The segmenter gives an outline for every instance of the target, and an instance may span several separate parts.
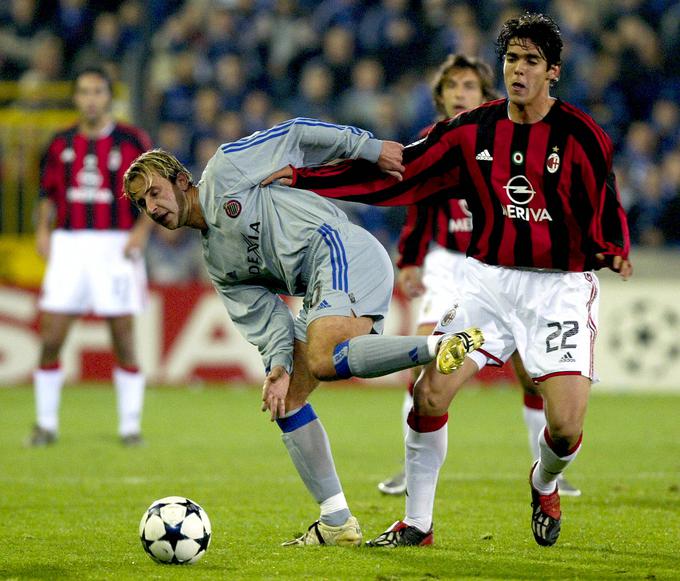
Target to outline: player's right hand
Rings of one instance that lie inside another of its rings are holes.
[[[261,410],[264,412],[269,410],[271,415],[271,422],[285,415],[285,403],[290,381],[290,377],[286,370],[280,366],[275,366],[266,377],[263,387],[262,403]]]
[[[422,281],[422,275],[420,267],[414,266],[405,266],[399,272],[397,282],[399,289],[407,298],[412,299],[423,295],[426,289]]]
[[[394,177],[398,180],[402,182],[405,169],[402,163],[404,146],[398,142],[390,141],[383,141],[381,152],[377,164],[380,169],[385,173]]]

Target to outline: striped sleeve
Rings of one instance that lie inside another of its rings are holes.
[[[450,121],[438,123],[425,139],[415,142],[404,149],[403,163],[406,168],[401,181],[382,172],[378,166],[364,160],[346,161],[330,166],[311,168],[293,168],[293,187],[309,190],[322,196],[374,205],[389,206],[410,205],[429,198],[440,197],[458,184],[462,157],[460,148],[456,142],[455,126],[451,128]]]
[[[406,221],[401,231],[398,246],[399,255],[396,266],[400,269],[409,266],[422,266],[430,243],[433,237],[434,223],[436,208],[428,203],[408,206]]]
[[[608,176],[605,183],[603,199],[601,203],[601,218],[599,223],[601,227],[600,232],[601,240],[601,244],[604,249],[602,253],[606,255],[621,256],[624,258],[628,258],[630,250],[630,238],[626,215],[621,203],[616,182],[615,174],[612,171]]]

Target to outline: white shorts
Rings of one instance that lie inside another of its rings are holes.
[[[488,265],[468,257],[461,284],[464,293],[456,307],[451,307],[444,315],[435,330],[446,333],[459,331],[470,326],[478,326],[483,330],[485,338],[483,348],[469,355],[481,368],[488,363],[502,365],[517,350],[530,376],[538,383],[551,376],[573,374],[582,375],[596,381],[594,366],[594,348],[597,329],[599,302],[599,281],[592,272],[551,272],[508,268]]]
[[[124,248],[129,236],[129,231],[77,231],[55,230],[51,236],[50,254],[39,303],[40,309],[48,312],[78,314],[93,313],[100,316],[111,317],[135,314],[141,312],[146,302],[147,284],[143,257],[129,258],[124,257]]]
[[[417,321],[418,326],[426,324],[435,325],[450,306],[460,299],[460,283],[462,276],[462,270],[465,265],[465,254],[449,250],[439,245],[434,245],[428,252],[425,258],[423,269],[423,283],[426,289],[420,305]]]

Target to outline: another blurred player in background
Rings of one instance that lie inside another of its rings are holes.
[[[64,373],[60,365],[60,352],[74,320],[88,312],[106,318],[109,325],[116,363],[113,378],[118,401],[119,434],[124,445],[133,446],[141,443],[141,424],[145,379],[140,371],[134,343],[133,316],[141,311],[146,298],[146,276],[142,253],[153,222],[142,216],[128,199],[121,197],[124,171],[136,157],[152,145],[148,136],[140,129],[114,121],[111,111],[113,93],[111,79],[102,68],[86,68],[77,74],[74,84],[74,102],[80,116],[76,125],[55,135],[42,161],[40,199],[37,218],[36,241],[38,251],[48,262],[39,304],[41,310],[40,331],[42,346],[38,368],[34,374],[37,422],[27,443],[32,446],[44,446],[56,442],[59,424],[58,416]]]
[[[398,285],[402,293],[409,299],[423,296],[419,311],[417,333],[422,336],[431,334],[440,318],[459,297],[459,286],[465,262],[465,254],[471,238],[472,218],[464,199],[450,199],[441,203],[418,204],[408,207],[406,221],[399,240]],[[494,89],[493,71],[488,64],[476,58],[457,54],[450,55],[440,67],[433,83],[433,101],[442,118],[450,118],[498,97]],[[516,351],[511,358],[517,376],[523,389],[524,406],[523,411],[532,458],[537,461],[539,454],[539,437],[546,423],[540,392],[526,372]],[[406,492],[406,478],[403,470],[377,484],[383,494],[400,495]],[[418,367],[409,384],[402,408],[404,438],[408,432],[407,418],[412,406],[413,386],[420,372]],[[560,475],[560,491],[562,495],[578,496],[582,493]],[[429,127],[420,136],[426,135]]]
[[[359,523],[349,510],[335,467],[327,434],[307,398],[322,380],[377,376],[420,365],[448,353],[460,364],[466,352],[480,346],[465,333],[440,337],[390,337],[381,335],[393,288],[393,269],[387,252],[371,234],[350,222],[345,214],[332,203],[306,191],[297,191],[275,184],[264,188],[259,183],[275,169],[288,163],[317,164],[340,157],[366,158],[394,176],[401,170],[402,145],[376,140],[366,131],[300,117],[220,147],[207,165],[199,183],[194,185],[190,172],[173,156],[161,150],[148,151],[133,162],[125,176],[125,191],[155,222],[171,230],[186,226],[202,231],[204,256],[210,277],[236,327],[248,341],[258,347],[266,372],[261,407],[277,422],[283,434],[283,440],[300,477],[320,507],[320,516],[302,536],[284,544],[357,546],[363,541]],[[304,296],[302,308],[296,318],[278,295]],[[282,499],[282,491],[275,491],[271,498]]]

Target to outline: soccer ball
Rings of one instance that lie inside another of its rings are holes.
[[[198,561],[206,552],[211,540],[211,523],[206,513],[198,504],[187,498],[178,496],[170,496],[155,501],[151,504],[142,517],[139,527],[139,532],[142,545],[151,558],[160,563],[167,564],[189,564]]]

